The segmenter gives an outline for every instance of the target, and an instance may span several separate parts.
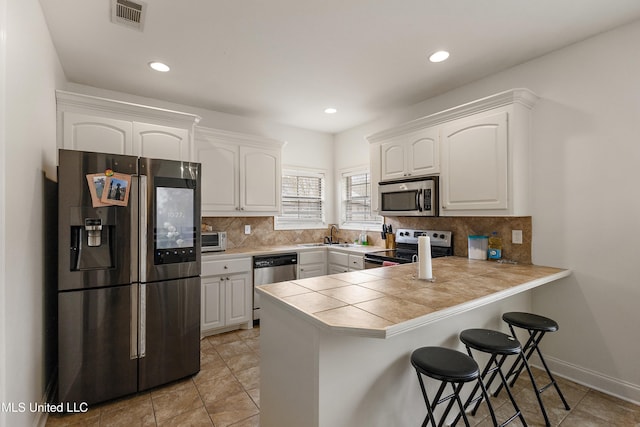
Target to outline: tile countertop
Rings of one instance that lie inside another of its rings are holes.
[[[470,260],[462,257],[433,258],[433,270],[434,282],[417,279],[417,264],[407,264],[263,285],[255,288],[263,295],[269,298],[281,307],[305,318],[320,327],[344,334],[380,338],[387,338],[523,292],[570,275],[570,270],[542,266],[505,264],[489,261]]]

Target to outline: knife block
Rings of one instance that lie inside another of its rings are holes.
[[[390,233],[386,234],[385,244],[385,248],[388,249],[395,249],[396,245],[395,240],[395,236],[396,235]]]

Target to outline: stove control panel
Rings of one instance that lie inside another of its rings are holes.
[[[418,244],[418,237],[423,236],[428,236],[430,239],[431,246],[447,247],[451,247],[452,243],[452,231],[424,230],[400,229],[396,231],[396,242],[406,244]]]

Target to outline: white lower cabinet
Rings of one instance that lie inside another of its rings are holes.
[[[251,327],[252,323],[253,288],[252,271],[252,259],[247,257],[222,260],[202,261],[202,276],[201,280],[202,286],[201,331],[202,335],[208,335],[217,331],[242,326]]]
[[[321,250],[305,251],[300,251],[298,255],[298,273],[297,277],[301,279],[326,275],[327,273],[327,252],[323,247]]]
[[[328,256],[328,274],[335,274],[353,271],[362,270],[364,267],[364,259],[362,254],[356,254],[338,251],[329,251]]]

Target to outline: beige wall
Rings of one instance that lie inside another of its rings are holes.
[[[3,403],[25,404],[43,402],[48,379],[45,344],[51,332],[50,326],[45,318],[45,295],[48,278],[44,267],[45,249],[44,173],[51,177],[56,176],[56,124],[55,89],[64,83],[64,77],[37,0],[0,1],[1,65],[2,90],[0,94],[3,116],[2,137],[3,163],[0,167],[4,189],[2,200],[2,228],[0,241],[2,261],[0,288],[0,327],[0,362],[2,366],[0,373],[1,392],[0,399]],[[23,413],[0,412],[0,426],[33,426],[43,421],[43,414],[27,411]]]
[[[640,323],[640,312],[637,308],[640,297],[637,274],[640,207],[637,185],[640,180],[639,158],[640,108],[640,56],[634,54],[640,35],[640,22],[636,22],[610,31],[394,113],[336,136],[336,150],[349,151],[342,144],[361,143],[366,136],[397,124],[509,89],[523,87],[533,90],[540,98],[533,110],[532,124],[530,205],[532,209],[532,262],[536,264],[570,268],[574,272],[571,277],[537,290],[534,295],[534,307],[538,313],[552,317],[560,323],[560,332],[546,336],[543,348],[556,371],[573,379],[633,401],[640,402],[640,341],[626,331],[628,327]]]

